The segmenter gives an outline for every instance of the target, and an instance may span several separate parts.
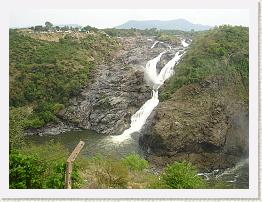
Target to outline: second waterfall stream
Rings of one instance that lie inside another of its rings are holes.
[[[116,136],[112,136],[112,140],[117,143],[120,143],[131,138],[131,134],[135,132],[139,132],[141,130],[147,119],[150,115],[159,102],[158,95],[158,90],[160,86],[164,84],[164,82],[174,74],[174,68],[177,63],[178,65],[178,63],[182,56],[186,51],[185,49],[189,44],[186,43],[184,39],[181,42],[183,49],[179,51],[177,51],[174,57],[168,62],[165,65],[158,74],[157,71],[157,64],[160,60],[162,55],[166,53],[168,51],[166,50],[162,52],[156,57],[148,61],[145,68],[144,69],[144,75],[145,79],[152,89],[152,95],[151,99],[147,100],[142,106],[131,118],[131,123],[129,128],[124,131],[121,135]],[[156,43],[156,41],[153,45],[153,47]]]

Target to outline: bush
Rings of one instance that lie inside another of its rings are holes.
[[[88,184],[88,188],[127,188],[128,182],[128,168],[120,161],[111,157],[107,157],[97,156],[89,160],[90,161],[87,170],[86,169],[87,174]]]
[[[141,171],[149,167],[148,161],[147,161],[139,156],[138,154],[131,154],[127,156],[122,159],[123,164],[127,166],[131,171]]]
[[[36,157],[32,155],[27,155],[21,154],[17,152],[11,152],[9,158],[9,187],[12,189],[22,189],[26,188],[29,189],[38,188],[42,188],[45,180],[46,164],[42,162]]]
[[[39,175],[38,184],[32,184],[31,188],[43,188],[60,189],[64,188],[65,177],[66,163],[65,163],[69,153],[64,147],[64,146],[59,143],[55,143],[51,141],[47,143],[42,145],[37,145],[33,144],[27,145],[14,153],[23,157],[23,160],[16,161],[16,163],[10,164],[10,171],[14,172],[15,170],[23,168],[25,170],[29,167],[33,167],[35,169],[31,171],[35,173],[35,170],[42,170],[42,174]],[[76,162],[73,164],[72,181],[72,188],[79,188],[82,183],[79,173],[79,167]],[[23,180],[25,176],[23,176],[25,171],[18,172],[20,173],[15,173],[16,175],[17,181],[14,181],[14,176],[12,179],[10,176],[10,181],[17,186],[12,186],[12,188],[19,187],[15,184],[20,184],[16,182],[21,181],[21,185],[25,184]],[[33,177],[32,181],[36,181],[34,174],[30,173]],[[11,159],[13,159],[12,152],[10,155],[10,162],[12,162]],[[27,186],[21,186],[21,188],[30,188]],[[34,161],[32,162],[31,157]]]
[[[194,166],[190,163],[184,162],[176,162],[171,165],[168,165],[164,170],[160,177],[160,178],[163,183],[159,183],[162,185],[166,185],[168,188],[179,189],[185,189],[202,188],[206,185],[205,184],[203,180],[200,176],[197,175],[197,171]]]
[[[63,161],[56,163],[51,170],[49,175],[48,176],[45,180],[45,188],[59,189],[63,189],[65,184],[65,179],[66,165],[67,164]],[[71,176],[72,184],[72,188],[79,188],[81,183],[82,183],[82,179],[81,179],[79,174],[78,171],[79,168],[75,162],[73,165],[73,170]]]

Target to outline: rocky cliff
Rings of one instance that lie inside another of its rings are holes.
[[[162,166],[175,161],[190,161],[200,169],[205,171],[230,167],[234,165],[242,158],[248,157],[248,122],[249,118],[248,109],[248,89],[246,86],[246,77],[243,76],[248,67],[248,56],[243,55],[237,59],[231,61],[231,66],[224,62],[230,59],[228,52],[232,55],[236,55],[248,51],[247,44],[246,30],[236,30],[240,37],[243,31],[242,45],[236,46],[240,41],[234,37],[235,30],[227,27],[212,31],[204,36],[200,36],[190,48],[187,54],[177,67],[177,72],[169,83],[160,90],[168,95],[157,107],[144,128],[140,140],[140,144],[148,153],[148,159],[153,163],[157,165]],[[224,47],[228,47],[223,49],[225,56],[215,55],[215,51],[220,51]],[[215,49],[207,49],[215,43],[222,47]],[[247,58],[246,62],[238,62],[245,59]]]

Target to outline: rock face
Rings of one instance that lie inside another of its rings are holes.
[[[72,125],[77,128],[88,129],[94,130],[98,133],[110,135],[119,135],[126,129],[129,127],[131,115],[135,113],[143,104],[147,100],[151,97],[151,90],[144,80],[143,70],[147,62],[155,57],[161,52],[166,50],[167,44],[165,43],[159,43],[155,48],[151,48],[155,40],[148,40],[149,37],[136,36],[138,37],[128,37],[118,38],[123,47],[117,52],[115,57],[106,65],[98,65],[90,74],[90,79],[85,87],[79,96],[73,98],[69,101],[70,105],[59,113],[59,117],[62,121],[56,126],[48,126],[32,132],[34,133],[47,134],[51,131],[53,135],[64,131],[70,130]],[[169,55],[169,58],[176,53],[175,48]]]
[[[202,170],[208,170],[224,168],[232,166],[242,157],[248,154],[248,112],[247,105],[241,102],[236,95],[236,86],[233,84],[226,88],[224,84],[223,78],[213,78],[204,81],[199,84],[188,85],[181,88],[175,93],[171,99],[160,103],[152,115],[150,120],[147,124],[142,133],[144,134],[140,139],[140,143],[149,153],[149,160],[154,163],[160,165],[164,165],[172,162],[176,160],[188,160]]]
[[[83,91],[79,97],[72,99],[69,107],[60,112],[60,117],[65,120],[74,124],[81,128],[94,130],[99,133],[108,134],[118,134],[128,127],[130,118],[134,111],[139,108],[143,101],[150,97],[150,90],[144,85],[143,78],[143,71],[136,71],[131,68],[127,70],[125,67],[120,66],[116,66],[109,68],[105,66],[99,66],[97,70],[97,78]]]

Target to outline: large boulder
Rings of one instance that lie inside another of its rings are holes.
[[[160,103],[153,114],[150,120],[142,131],[143,135],[140,139],[140,143],[149,153],[149,158],[156,164],[162,165],[178,160],[187,160],[195,164],[198,168],[207,170],[217,168],[225,168],[235,164],[241,157],[248,154],[248,113],[247,104],[240,100],[235,92],[237,86],[231,85],[225,88],[223,78],[214,78],[199,83],[187,85],[179,89],[170,99]]]

